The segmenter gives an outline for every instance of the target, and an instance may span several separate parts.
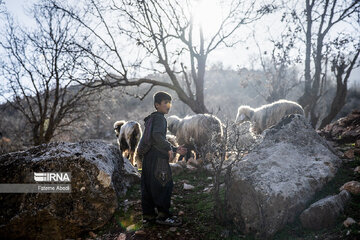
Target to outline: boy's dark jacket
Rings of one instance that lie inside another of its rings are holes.
[[[169,143],[166,139],[167,126],[167,122],[165,118],[163,113],[157,112],[153,112],[148,116],[144,119],[145,123],[145,128],[144,133],[138,147],[138,153],[142,158],[146,153],[152,145],[154,147],[162,153],[168,155],[168,151],[173,150],[171,151],[176,151],[176,148]],[[151,131],[150,139],[145,141],[145,137],[149,130],[150,131]],[[151,129],[147,129],[147,123],[150,119],[151,117],[152,119],[151,126],[150,124]]]

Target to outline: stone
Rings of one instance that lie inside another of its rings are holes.
[[[190,171],[191,172],[195,171],[197,169],[191,165],[186,165],[186,169]]]
[[[194,167],[199,167],[200,165],[200,161],[196,160],[192,157],[190,159],[189,157],[187,164],[189,164],[193,166]]]
[[[120,233],[118,237],[117,236],[117,240],[126,240],[126,234],[124,233]]]
[[[360,182],[356,181],[352,181],[345,183],[340,189],[340,191],[345,190],[349,191],[352,194],[356,195],[360,195]]]
[[[127,232],[135,230],[136,226],[135,224],[131,224],[133,225],[129,225],[126,229],[126,231],[129,231]]]
[[[118,205],[118,198],[123,197],[130,186],[140,182],[140,175],[130,162],[123,159],[117,147],[98,140],[89,140],[75,143],[54,142],[33,147],[25,151],[15,152],[0,156],[0,175],[1,183],[19,183],[38,184],[34,178],[34,172],[70,172],[71,193],[0,193],[0,199],[2,206],[0,210],[0,235],[5,239],[23,238],[32,239],[55,239],[75,238],[83,233],[95,230],[103,226],[110,220]],[[43,184],[48,182],[40,182]]]
[[[354,170],[355,173],[360,173],[360,166],[357,166]]]
[[[184,171],[184,167],[181,164],[177,163],[169,163],[169,164],[171,168],[172,175],[174,176],[178,175]]]
[[[355,150],[351,149],[349,150],[344,153],[344,157],[348,158],[349,159],[353,159],[355,156],[354,151]]]
[[[360,139],[359,139],[355,141],[355,147],[360,148]]]
[[[135,235],[146,235],[146,232],[143,230],[137,230],[135,233]]]
[[[90,230],[89,235],[91,238],[96,238],[97,236],[98,235],[93,232],[91,231]]]
[[[180,216],[184,215],[184,211],[179,211],[178,214],[178,216]]]
[[[170,226],[169,231],[174,232],[178,231],[177,230],[177,228],[175,227],[171,227]]]
[[[338,168],[341,164],[341,160],[334,154],[335,150],[321,137],[317,133],[304,117],[300,115],[289,115],[281,120],[278,124],[263,132],[263,138],[247,156],[233,166],[233,177],[227,189],[228,197],[229,214],[237,227],[246,234],[253,233],[261,238],[269,238],[285,226],[288,222],[293,222],[298,215],[304,210],[315,194],[320,189],[333,178]]]
[[[349,217],[343,222],[343,225],[346,227],[352,226],[350,225],[356,224],[356,222],[353,218]]]
[[[301,213],[300,218],[303,227],[309,229],[315,230],[319,230],[325,228],[335,225],[337,219],[344,210],[345,207],[351,198],[350,192],[343,190],[338,194],[333,196],[329,196],[316,202],[312,204],[305,210]]]
[[[189,184],[184,183],[184,190],[191,190],[195,188],[195,187]]]
[[[354,110],[349,114],[345,117],[341,118],[333,123],[329,124],[319,131],[319,134],[325,137],[330,140],[335,141],[339,143],[353,143],[358,140],[360,139],[360,110],[359,109],[355,110]]]

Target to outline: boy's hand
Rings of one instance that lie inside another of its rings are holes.
[[[168,151],[169,161],[170,162],[172,162],[174,157],[173,152],[174,151],[170,150]]]
[[[187,153],[187,148],[183,147],[183,145],[182,145],[178,147],[176,152],[180,154],[181,155],[183,155]]]

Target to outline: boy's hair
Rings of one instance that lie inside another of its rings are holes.
[[[162,91],[158,91],[160,92],[156,92],[153,97],[154,99],[154,105],[155,107],[155,103],[162,104],[160,103],[164,100],[168,100],[171,101],[172,99],[171,95],[169,93]]]

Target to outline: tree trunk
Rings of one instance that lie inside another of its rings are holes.
[[[306,42],[305,63],[305,74],[304,72],[305,80],[305,84],[304,93],[298,100],[299,104],[304,108],[306,116],[308,116],[311,110],[309,107],[310,103],[311,95],[311,83],[312,81],[310,68],[311,70],[311,48],[312,40],[311,42],[312,28],[312,7],[309,0],[306,0],[306,16],[307,20],[306,33]]]
[[[351,61],[347,65],[347,63],[343,61],[339,63],[334,60],[333,65],[334,70],[336,78],[337,86],[336,94],[335,97],[332,102],[331,107],[329,114],[325,117],[321,123],[320,128],[320,129],[323,128],[333,120],[340,111],[345,104],[346,100],[347,92],[347,86],[348,80],[357,60],[359,56],[360,52],[359,48]]]
[[[340,111],[345,104],[346,97],[347,93],[347,84],[338,84],[337,87],[336,95],[333,100],[332,102],[330,111],[328,115],[323,119],[319,128],[322,129],[332,121]]]
[[[204,98],[199,98],[193,99],[189,97],[180,89],[174,89],[174,90],[177,94],[180,100],[188,106],[189,106],[192,111],[196,114],[198,114],[209,113],[209,112],[204,104]]]

